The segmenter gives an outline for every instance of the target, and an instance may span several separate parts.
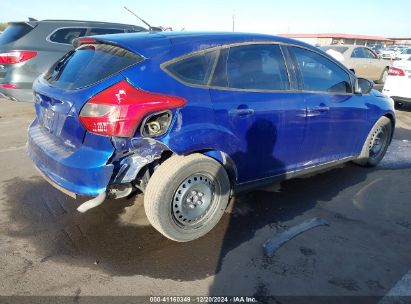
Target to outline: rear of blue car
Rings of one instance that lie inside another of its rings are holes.
[[[111,114],[118,110],[115,105],[103,104],[98,102],[94,102],[100,93],[108,89],[114,99],[120,98],[111,88],[116,88],[116,84],[122,83],[127,85],[124,77],[121,72],[143,61],[143,57],[120,47],[91,40],[92,44],[87,44],[74,51],[68,53],[64,59],[56,63],[47,73],[36,80],[33,87],[35,100],[36,118],[29,127],[28,136],[28,152],[37,167],[47,179],[73,196],[76,194],[88,196],[96,196],[105,191],[113,175],[114,166],[110,161],[115,151],[112,140],[112,135],[122,136],[124,132],[132,133],[136,126],[126,126],[121,130],[111,130],[116,122],[110,124]],[[120,88],[118,94],[127,93]]]
[[[28,130],[28,153],[42,174],[56,187],[73,196],[78,195],[94,197],[76,209],[84,212],[101,204],[107,196],[118,198],[128,196],[135,188],[144,192],[144,208],[150,224],[168,238],[181,242],[191,241],[208,233],[222,217],[232,194],[353,160],[364,166],[375,166],[383,157],[390,142],[395,121],[392,103],[371,91],[372,83],[357,79],[345,67],[317,49],[296,41],[262,35],[240,34],[146,33],[79,38],[80,46],[61,59],[33,84],[37,117]]]

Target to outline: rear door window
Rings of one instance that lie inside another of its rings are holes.
[[[278,45],[264,44],[251,44],[232,47],[228,50],[224,50],[221,55],[216,69],[212,83],[213,86],[223,87],[227,87],[235,89],[260,90],[288,90],[290,86],[286,66],[280,49]]]
[[[164,69],[177,79],[183,82],[195,85],[207,85],[218,53],[218,51],[210,51],[204,53],[196,54],[171,63],[165,65]]]
[[[85,28],[60,28],[62,29],[58,29],[51,34],[49,38],[50,41],[52,42],[66,44],[72,44],[72,41],[77,38],[85,36],[86,34],[87,29]]]
[[[7,44],[17,40],[21,38],[30,32],[33,28],[30,26],[24,23],[17,23],[15,24],[10,24],[0,36],[0,45]]]
[[[86,87],[117,73],[124,69],[142,61],[143,57],[129,51],[116,46],[105,44],[92,44],[82,46],[75,50],[69,53],[59,61],[48,71],[44,77],[45,80],[50,83],[53,87],[71,90]]]
[[[318,53],[297,47],[289,47],[298,65],[303,83],[303,87],[305,91],[339,93],[352,93],[352,89],[351,80],[348,73],[336,64]]]

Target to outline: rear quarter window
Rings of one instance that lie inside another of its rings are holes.
[[[70,52],[59,61],[45,74],[44,79],[54,87],[70,90],[82,88],[94,84],[135,64],[144,60],[142,56],[116,46],[105,44],[91,44],[89,45],[84,45],[75,50]]]
[[[205,85],[207,84],[213,68],[218,52],[219,51],[211,51],[205,53],[197,54],[178,60],[174,62],[168,63],[163,66],[164,69],[175,78],[181,82],[196,85]]]
[[[7,44],[15,41],[21,38],[30,32],[33,28],[30,26],[26,24],[22,23],[23,24],[10,24],[0,36],[0,45]]]

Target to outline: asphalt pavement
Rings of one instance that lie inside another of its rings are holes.
[[[400,284],[400,290],[411,293],[411,286],[401,285],[411,268],[411,107],[397,111],[398,122],[394,139],[383,162],[377,168],[363,168],[349,164],[309,177],[289,180],[264,191],[254,191],[233,199],[221,222],[206,236],[190,243],[175,243],[165,238],[149,226],[144,214],[141,195],[131,199],[111,200],[85,214],[78,213],[75,209],[83,200],[74,200],[54,189],[38,175],[25,153],[26,128],[34,116],[33,104],[0,100],[0,295],[70,296],[73,301],[80,301],[85,296],[95,295],[196,296],[214,295],[263,297],[273,295],[279,299],[283,296],[373,296],[372,301],[378,301]],[[317,227],[296,236],[280,247],[270,259],[264,255],[263,244],[275,235],[314,217],[325,219],[330,225]]]

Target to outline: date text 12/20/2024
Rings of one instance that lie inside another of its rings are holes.
[[[205,296],[193,297],[185,296],[181,297],[175,296],[160,296],[158,297],[150,297],[150,303],[256,303],[258,302],[256,298],[252,297],[235,296],[231,297],[211,297]]]

